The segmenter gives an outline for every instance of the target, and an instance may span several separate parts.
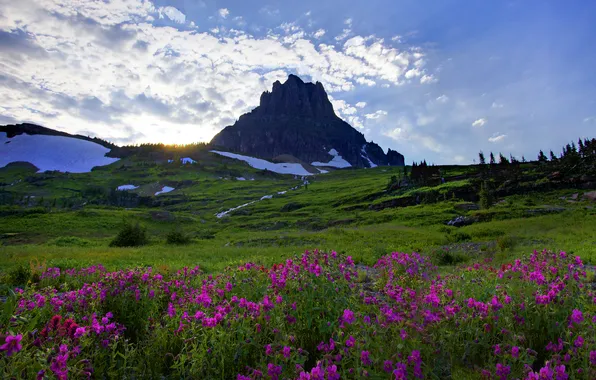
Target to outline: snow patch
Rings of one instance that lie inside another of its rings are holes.
[[[278,195],[282,195],[286,193],[288,191],[281,191],[277,193]]]
[[[166,193],[170,192],[176,189],[168,186],[163,186],[161,190],[162,191],[159,191],[154,194],[155,196]]]
[[[118,186],[116,190],[119,191],[124,191],[137,189],[140,186],[136,186],[131,184],[126,184],[128,185],[124,185]]]
[[[238,154],[220,151],[212,150],[210,152],[218,154],[226,157],[231,158],[237,159],[248,163],[252,167],[256,169],[263,170],[267,170],[281,174],[310,175],[313,173],[309,173],[301,164],[295,163],[273,163],[266,160]]]
[[[266,195],[262,197],[261,196],[260,200],[271,199],[274,197],[271,195]]]
[[[256,201],[252,201],[236,207],[235,207],[223,212],[217,213],[216,216],[217,218],[221,218],[228,215],[229,213],[234,211],[252,204],[258,202]]]
[[[247,180],[243,177],[237,177],[236,180],[240,181],[244,181]]]
[[[362,150],[361,148],[362,154],[361,153],[362,158],[363,158],[369,162],[370,168],[374,168],[378,166],[372,162],[368,156],[365,149],[366,145],[363,145]]]
[[[119,160],[118,158],[104,157],[111,150],[94,142],[63,136],[35,135],[21,134],[9,139],[5,132],[0,132],[0,167],[4,167],[10,163],[20,161],[29,162],[39,168],[40,172],[52,170],[75,173],[90,172],[93,167],[108,165]]]
[[[189,157],[184,157],[186,158],[181,158],[180,160],[183,165],[188,164],[195,164],[196,162],[196,161]]]
[[[325,174],[330,172],[329,171],[322,169],[317,168],[317,169],[321,174]]]
[[[348,162],[340,155],[336,149],[332,148],[328,153],[329,155],[333,156],[333,159],[327,163],[317,162],[312,162],[311,165],[316,166],[326,166],[338,168],[345,168],[353,166]]]

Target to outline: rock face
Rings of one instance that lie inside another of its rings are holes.
[[[376,143],[366,141],[363,135],[336,115],[321,82],[305,83],[297,76],[291,74],[283,85],[277,80],[273,85],[272,92],[264,92],[260,99],[260,105],[250,112],[241,116],[234,125],[226,127],[212,139],[211,145],[229,151],[270,160],[281,155],[291,155],[305,162],[330,162],[334,156],[328,153],[334,148],[343,159],[347,161],[354,167],[368,167],[372,165],[404,165],[404,156],[390,149],[386,155]]]

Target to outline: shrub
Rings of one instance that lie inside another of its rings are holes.
[[[504,251],[508,249],[512,249],[517,244],[517,240],[515,237],[509,236],[504,236],[498,239],[497,240],[497,245],[501,251]]]
[[[494,202],[492,194],[489,188],[489,184],[486,181],[482,183],[481,188],[479,194],[481,208],[486,209],[490,208],[493,204]]]
[[[31,271],[29,267],[24,265],[20,265],[9,272],[9,280],[11,284],[17,286],[21,286],[26,285],[29,281],[31,277]]]
[[[452,234],[451,233],[451,238],[456,242],[463,242],[472,240],[472,239],[471,235],[465,232],[458,231]]]
[[[438,264],[442,266],[452,265],[456,265],[463,262],[467,261],[468,258],[464,255],[460,253],[448,251],[446,251],[438,254]]]
[[[62,247],[75,246],[82,247],[86,247],[92,245],[91,241],[77,237],[73,236],[66,236],[62,237],[58,237],[47,242],[47,244]]]
[[[178,230],[174,230],[176,231],[172,231],[167,234],[166,239],[167,244],[183,245],[188,244],[191,242],[191,238],[189,236]]]
[[[141,246],[147,244],[148,240],[146,233],[146,229],[138,223],[134,224],[128,222],[124,224],[116,237],[112,241],[110,244],[110,247],[128,247]]]

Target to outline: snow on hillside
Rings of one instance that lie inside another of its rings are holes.
[[[181,158],[180,160],[183,165],[188,164],[195,164],[196,162],[196,161],[189,157],[184,157],[186,158]]]
[[[138,188],[140,186],[136,186],[131,184],[126,184],[128,185],[124,185],[118,186],[116,190],[121,191],[133,190]]]
[[[267,169],[267,170],[281,174],[308,175],[313,175],[309,172],[300,164],[296,163],[273,163],[266,160],[227,152],[212,150],[210,152],[218,154],[223,156],[240,160],[248,163],[252,167],[256,169],[263,170]]]
[[[159,191],[154,194],[155,196],[166,193],[170,192],[174,190],[175,190],[175,188],[167,186],[163,186],[161,190],[162,191]]]
[[[334,149],[332,149],[328,152],[332,157],[333,155],[333,159],[327,163],[317,162],[312,162],[311,165],[316,166],[325,166],[339,168],[344,168],[351,167],[351,164],[344,159],[341,155],[339,155],[338,151]]]
[[[361,151],[362,151],[361,157],[368,161],[370,168],[374,168],[378,166],[372,162],[368,156],[365,149],[366,145],[366,144],[362,147]]]
[[[104,156],[110,149],[90,141],[61,136],[37,135],[22,134],[8,139],[6,132],[0,132],[0,168],[12,162],[20,161],[29,162],[37,167],[40,172],[52,170],[75,173],[90,172],[93,167],[108,165],[119,159]]]

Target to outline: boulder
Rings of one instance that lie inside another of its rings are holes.
[[[445,223],[448,224],[446,225],[457,227],[461,227],[473,224],[477,221],[475,218],[463,216],[459,216]]]
[[[300,209],[304,207],[304,205],[296,202],[291,202],[286,204],[279,210],[282,212],[289,212]]]
[[[590,201],[596,201],[596,191],[590,191],[592,192],[587,192],[583,194],[583,198],[584,198]]]
[[[456,204],[454,208],[459,211],[468,211],[479,210],[480,208],[477,204],[473,203],[463,203],[461,204]]]

